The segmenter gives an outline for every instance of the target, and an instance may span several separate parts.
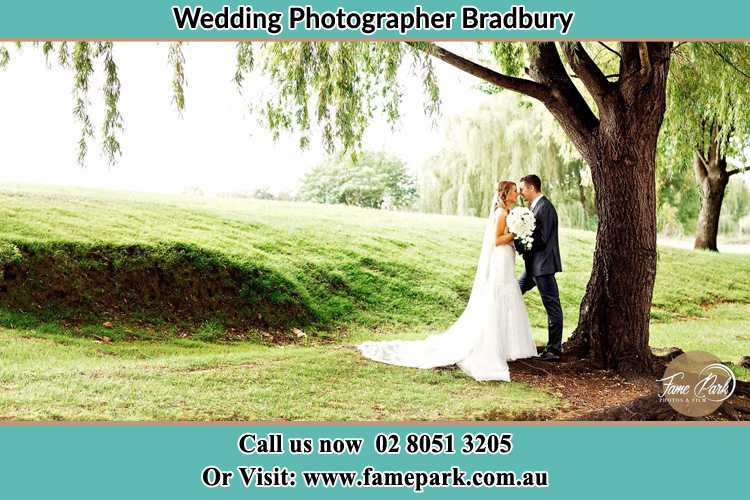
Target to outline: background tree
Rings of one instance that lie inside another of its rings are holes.
[[[416,200],[416,183],[414,177],[407,172],[405,162],[381,152],[366,152],[353,157],[347,154],[335,155],[307,172],[300,183],[298,198],[302,200],[333,204],[344,204],[372,208],[381,208],[385,204],[393,208],[410,208]]]
[[[275,200],[276,198],[273,194],[268,187],[261,187],[256,189],[252,193],[251,197],[255,199],[268,200]]]
[[[661,149],[664,168],[678,171],[693,170],[698,186],[701,200],[695,235],[695,248],[716,251],[721,210],[730,177],[743,171],[746,164],[745,150],[750,144],[750,44],[701,42],[681,45],[675,52],[673,67],[669,82],[668,108],[661,140]],[[739,166],[732,165],[731,157],[739,161]]]
[[[504,179],[516,180],[529,173],[537,173],[543,178],[543,190],[554,200],[563,226],[595,228],[595,212],[592,187],[585,180],[591,176],[581,159],[550,114],[539,104],[512,93],[500,93],[477,108],[451,118],[447,124],[441,149],[422,166],[419,185],[420,207],[424,211],[450,214],[482,216],[489,212],[491,201],[487,194],[492,192],[497,181]]]

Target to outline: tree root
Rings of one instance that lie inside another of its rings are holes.
[[[713,413],[704,417],[688,417],[677,412],[668,404],[659,400],[657,392],[634,400],[625,404],[589,413],[576,418],[576,420],[593,421],[746,421],[750,420],[750,383],[743,381],[738,381],[734,394],[727,400]]]
[[[652,349],[652,361],[653,371],[650,375],[654,375],[654,383],[652,392],[623,404],[597,410],[573,417],[574,420],[600,421],[750,421],[750,382],[738,380],[733,395],[728,399],[713,413],[704,417],[690,417],[679,413],[658,397],[659,384],[655,381],[663,375],[668,363],[684,353],[682,349],[675,347],[659,349]],[[592,361],[581,344],[577,343],[570,345],[566,344],[563,352],[564,362],[558,365],[561,371],[556,374],[564,377],[564,372],[584,372],[592,367]],[[628,374],[619,369],[616,373],[627,378]],[[723,362],[728,366],[734,366],[732,362]],[[740,360],[741,364],[747,357],[744,357]],[[641,379],[644,373],[640,373]]]

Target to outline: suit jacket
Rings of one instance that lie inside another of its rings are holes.
[[[558,217],[554,206],[545,195],[536,204],[533,210],[536,221],[536,225],[533,235],[532,249],[527,250],[521,246],[520,242],[515,242],[516,249],[522,254],[525,264],[526,273],[530,276],[539,276],[557,273],[562,271],[558,234]]]

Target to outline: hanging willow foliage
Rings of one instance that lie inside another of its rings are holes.
[[[58,62],[61,67],[68,67],[70,58],[70,54],[69,54],[67,42],[64,41],[60,43],[58,51]]]
[[[246,73],[251,72],[254,67],[254,55],[252,42],[237,42],[236,66],[235,69],[234,81],[238,88],[241,88]]]
[[[88,101],[89,79],[93,71],[90,46],[89,42],[75,42],[72,55],[72,64],[74,72],[73,81],[73,89],[74,101],[73,114],[78,121],[81,127],[81,132],[78,144],[78,161],[83,166],[88,149],[87,140],[94,135],[93,130],[88,111]]]
[[[118,140],[117,135],[123,128],[121,115],[119,111],[118,106],[120,95],[120,83],[118,75],[117,67],[112,54],[113,47],[111,42],[104,42],[98,45],[98,55],[103,55],[103,60],[105,76],[105,81],[103,90],[105,110],[104,120],[102,125],[103,149],[105,155],[110,165],[114,164],[117,156],[121,156],[121,148]]]
[[[187,84],[184,72],[185,57],[182,50],[183,42],[175,42],[170,44],[168,54],[168,62],[172,68],[172,87],[173,95],[172,102],[174,103],[179,114],[181,117],[185,106],[185,96],[184,89]]]
[[[122,117],[119,111],[120,83],[117,66],[113,55],[114,47],[112,42],[59,42],[56,49],[53,41],[31,42],[31,46],[40,48],[47,66],[51,65],[52,57],[60,67],[72,70],[73,96],[73,114],[80,126],[80,134],[77,145],[78,149],[77,157],[79,164],[84,165],[88,152],[88,141],[95,135],[89,112],[89,88],[90,80],[95,70],[95,63],[101,60],[105,78],[102,93],[104,104],[104,116],[102,124],[102,152],[110,165],[114,165],[121,154],[121,148],[118,137],[123,129]],[[10,54],[6,46],[0,46],[0,69],[10,62]],[[16,43],[16,48],[21,48],[21,43]]]
[[[544,191],[555,200],[558,207],[578,205],[577,212],[584,214],[576,225],[585,225],[586,216],[593,216],[593,193],[585,181],[586,168],[578,155],[571,151],[569,143],[550,115],[538,105],[512,94],[502,93],[479,106],[449,120],[440,151],[424,164],[420,173],[419,193],[421,209],[430,212],[477,216],[489,213],[491,194],[499,180],[518,181],[523,175],[534,173],[542,178]]]
[[[439,94],[431,59],[413,48],[397,43],[339,42],[262,43],[262,69],[270,80],[275,91],[265,101],[261,111],[264,123],[276,138],[283,131],[296,131],[300,133],[300,146],[305,148],[309,144],[311,125],[313,121],[320,127],[323,145],[329,153],[337,149],[347,151],[360,149],[363,135],[375,112],[382,112],[392,125],[399,119],[402,94],[398,73],[404,53],[414,54],[412,71],[423,80],[427,92],[425,111],[433,115],[439,104]]]
[[[7,48],[3,46],[0,46],[0,69],[1,69],[5,68],[8,64],[10,60],[10,56],[9,52]]]

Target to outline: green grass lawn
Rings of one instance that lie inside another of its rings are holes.
[[[470,382],[457,371],[391,369],[363,359],[351,348],[327,345],[271,347],[248,343],[224,345],[191,341],[181,341],[98,344],[86,339],[66,337],[62,335],[41,335],[32,331],[2,329],[0,333],[0,351],[4,360],[0,369],[0,415],[6,419],[74,420],[324,420],[485,419],[491,410],[511,414],[521,411],[540,411],[557,403],[551,396],[518,383],[485,385]]]
[[[478,383],[456,371],[408,369],[364,361],[350,345],[364,339],[417,338],[446,327],[461,313],[467,299],[478,255],[483,219],[403,213],[310,204],[163,196],[20,186],[0,189],[0,241],[43,250],[61,244],[86,247],[138,245],[165,249],[165,267],[169,262],[169,245],[189,244],[221,257],[222,266],[262,270],[268,287],[280,282],[314,317],[304,325],[306,336],[286,346],[269,345],[263,331],[248,329],[243,342],[224,342],[229,334],[220,320],[200,322],[191,328],[119,316],[110,329],[99,322],[78,323],[54,317],[57,311],[0,309],[0,419],[200,420],[243,419],[337,420],[472,419],[539,411],[561,403],[550,395],[520,383]],[[730,362],[750,351],[750,258],[739,255],[718,255],[660,247],[652,314],[652,345],[707,350]],[[579,304],[590,272],[594,234],[564,229],[561,234],[564,273],[558,275],[568,335],[576,324]],[[546,319],[537,293],[533,291],[526,298],[538,342],[544,341]]]

